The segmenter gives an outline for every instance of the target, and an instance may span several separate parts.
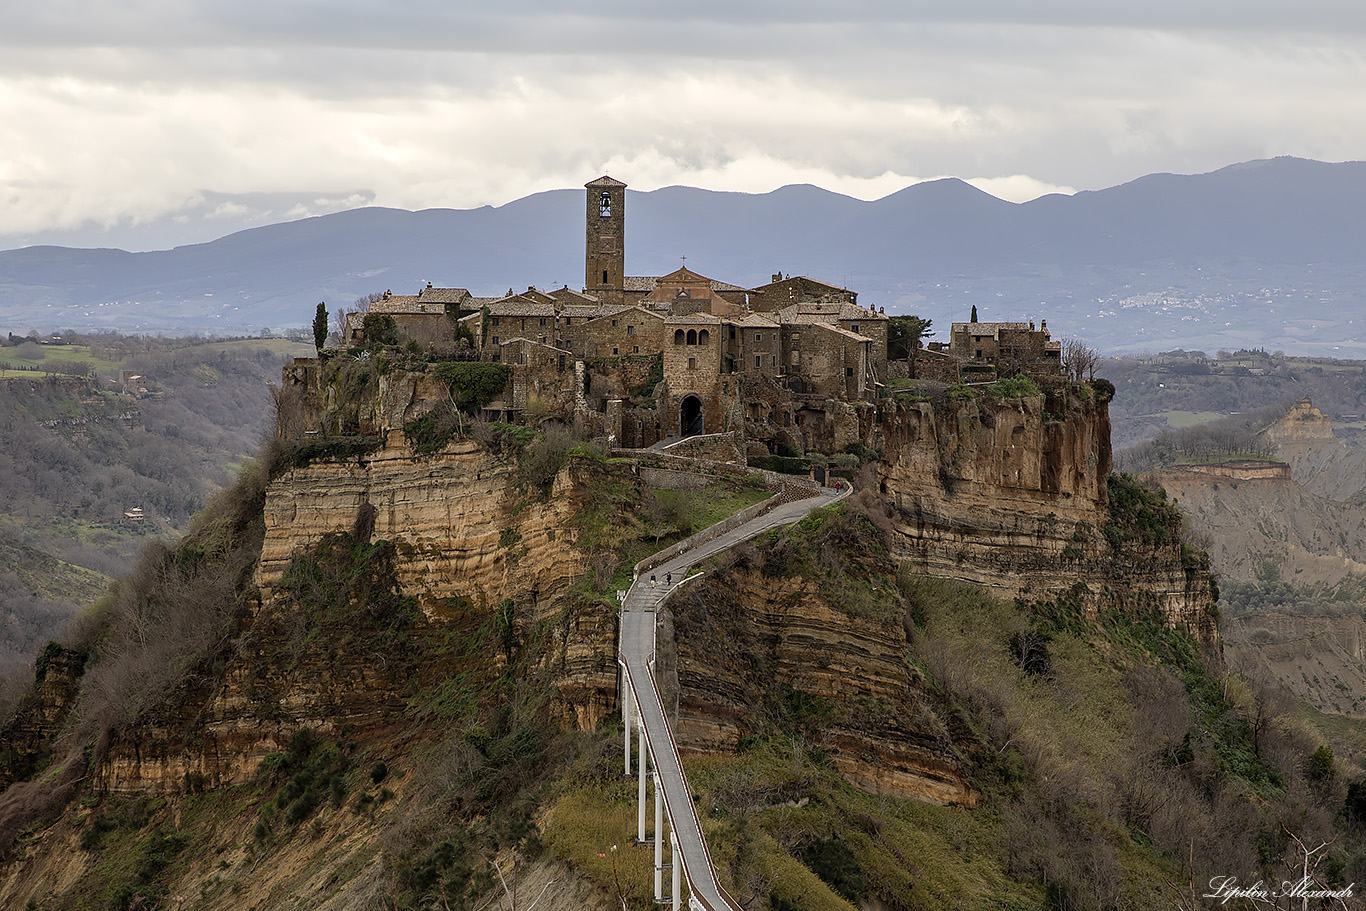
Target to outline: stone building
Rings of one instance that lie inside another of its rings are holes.
[[[1052,341],[1044,319],[1036,330],[1033,322],[979,322],[975,320],[968,322],[954,322],[951,328],[949,353],[960,365],[965,374],[982,374],[1023,373],[1034,376],[1055,376],[1061,373],[1061,344]]]
[[[853,419],[856,437],[858,409],[875,403],[888,381],[888,317],[877,309],[861,307],[854,291],[805,276],[773,274],[770,283],[751,288],[716,280],[685,266],[658,277],[626,275],[626,183],[604,176],[585,184],[584,288],[543,291],[534,287],[492,298],[476,298],[467,289],[423,287],[416,295],[385,295],[371,310],[392,315],[398,327],[411,333],[438,320],[458,320],[474,341],[474,356],[513,367],[513,380],[491,408],[501,418],[556,416],[590,426],[624,445],[647,446],[665,437],[750,430],[769,445],[796,448],[849,434],[828,428]],[[1030,323],[953,323],[950,344],[921,349],[916,363],[925,376],[952,381],[978,370],[992,373],[1005,364],[1025,365],[1030,372],[1056,372],[1059,346]],[[347,340],[364,342],[359,314],[348,325]]]

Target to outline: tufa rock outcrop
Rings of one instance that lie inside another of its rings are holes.
[[[927,401],[895,402],[882,409],[881,433],[885,454],[877,467],[880,490],[895,510],[894,554],[925,574],[976,583],[1004,597],[1043,599],[1078,593],[1090,613],[1106,609],[1157,610],[1169,626],[1187,629],[1203,641],[1216,642],[1218,635],[1208,561],[1180,543],[1180,516],[1173,510],[1159,518],[1162,534],[1133,536],[1116,527],[1107,486],[1112,468],[1107,400],[1101,392],[1078,385],[1044,394],[1004,399],[988,395],[936,404]]]

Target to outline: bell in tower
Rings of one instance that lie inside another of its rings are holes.
[[[624,206],[626,183],[604,176],[585,185],[587,190],[585,266],[585,290],[608,303],[621,303],[624,296]]]

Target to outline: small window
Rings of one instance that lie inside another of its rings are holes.
[[[639,430],[643,430],[643,420],[638,420],[637,423],[637,429]]]
[[[545,318],[540,318],[539,323],[539,327],[542,328],[546,327],[547,323]]]
[[[697,370],[697,357],[688,357],[688,370]]]
[[[778,365],[778,359],[777,355],[772,355],[772,362],[771,366],[776,369]]]
[[[854,375],[854,369],[851,367],[845,367],[845,374],[846,378],[852,378]]]
[[[499,317],[493,316],[491,319],[491,324],[495,327],[499,326]]]
[[[639,346],[637,345],[633,347],[633,353],[635,354],[639,354]]]
[[[608,274],[607,270],[603,270],[602,275],[602,284],[608,284]]]
[[[619,348],[614,346],[612,349],[612,354],[615,356],[619,354]]]
[[[684,330],[680,329],[675,331],[674,338],[674,345],[683,345],[685,342],[685,335]]]
[[[858,323],[852,323],[850,326],[851,331],[855,333],[860,333],[860,328]]]
[[[617,328],[617,322],[616,320],[612,320],[612,327],[613,329]]]
[[[496,345],[500,344],[500,339],[497,335],[492,338],[492,344]]]
[[[688,345],[695,345],[698,343],[697,330],[689,329],[686,337]]]
[[[703,329],[699,331],[698,343],[701,345],[707,345],[709,342],[709,330]]]
[[[627,325],[627,336],[634,336],[634,325]]]
[[[612,207],[610,191],[602,191],[600,198],[600,217],[610,217],[612,213]]]
[[[500,353],[495,352],[492,356],[492,362],[497,363],[501,361],[501,357]]]
[[[758,369],[762,367],[762,355],[755,355],[755,368]]]
[[[755,336],[755,342],[758,343],[762,341],[762,334],[760,333],[756,333]]]

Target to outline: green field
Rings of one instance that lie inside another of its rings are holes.
[[[93,356],[88,346],[72,345],[68,346],[44,346],[42,350],[43,357],[37,360],[30,360],[14,356],[13,349],[0,349],[0,376],[9,376],[32,375],[34,366],[40,369],[57,365],[76,364],[93,366],[101,375],[111,378],[117,378],[120,362],[102,359]]]

